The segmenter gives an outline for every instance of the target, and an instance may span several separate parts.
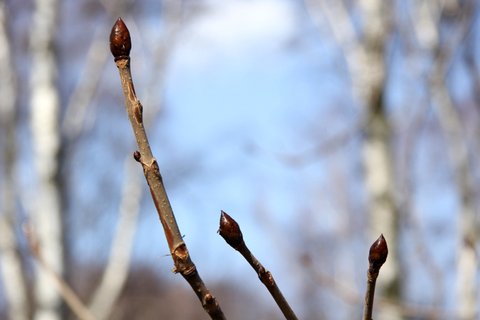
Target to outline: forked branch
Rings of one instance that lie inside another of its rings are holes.
[[[200,277],[195,265],[191,259],[186,245],[180,232],[163,183],[158,164],[152,153],[143,122],[143,108],[135,93],[130,67],[130,57],[131,41],[129,32],[122,19],[118,18],[112,29],[110,36],[110,48],[119,72],[127,111],[139,149],[134,154],[134,158],[142,165],[145,177],[149,186],[153,200],[163,227],[166,238],[174,264],[174,272],[181,274],[190,285],[201,302],[203,307],[212,319],[226,319],[216,299],[208,290]]]
[[[265,285],[284,315],[287,320],[296,320],[297,317],[280,290],[275,281],[272,274],[267,270],[264,267],[255,257],[250,251],[243,240],[243,236],[238,223],[225,212],[221,210],[219,233],[231,247],[241,253],[246,260],[256,272],[261,282]]]

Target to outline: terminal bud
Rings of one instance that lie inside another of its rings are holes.
[[[111,30],[110,39],[110,49],[112,54],[116,60],[129,57],[130,52],[131,48],[131,40],[130,36],[129,31],[122,19],[118,18]]]

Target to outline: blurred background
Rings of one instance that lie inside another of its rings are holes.
[[[74,319],[80,316],[69,309],[57,287],[71,288],[96,319],[209,319],[183,277],[172,273],[172,260],[140,166],[131,157],[136,147],[125,109],[119,77],[108,47],[110,29],[119,15],[125,20],[132,38],[131,65],[137,94],[143,105],[147,129],[182,234],[203,280],[218,299],[228,319],[281,319],[282,315],[248,263],[217,234],[220,209],[228,212],[240,225],[248,247],[272,274],[300,319],[361,319],[370,245],[383,232],[389,246],[389,257],[378,278],[374,316],[378,319],[479,319],[478,265],[480,118],[479,2],[472,0],[385,1],[381,0],[185,0],[145,1],[83,0],[1,0],[0,7],[0,319]]]

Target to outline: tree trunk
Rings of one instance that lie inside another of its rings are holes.
[[[384,97],[387,68],[385,54],[386,41],[390,33],[390,28],[388,16],[389,8],[388,2],[381,0],[370,1],[364,0],[359,3],[363,13],[364,24],[362,44],[356,63],[358,67],[357,72],[353,77],[358,81],[357,85],[363,102],[365,106],[365,134],[363,148],[363,157],[365,173],[365,183],[367,192],[370,232],[369,239],[376,239],[382,232],[388,241],[389,247],[388,263],[383,266],[381,274],[377,282],[378,291],[385,297],[394,301],[401,301],[401,290],[399,278],[400,264],[398,252],[398,239],[399,217],[398,209],[395,197],[395,185],[394,162],[392,155],[392,128],[388,118]],[[403,319],[398,309],[392,306],[386,306],[379,310],[376,317],[380,319],[396,320]]]
[[[15,72],[12,68],[13,63],[10,48],[10,41],[7,30],[7,15],[5,3],[1,1],[0,6],[0,45],[2,49],[0,53],[0,94],[0,128],[2,132],[0,136],[0,144],[3,148],[2,153],[3,171],[0,175],[4,177],[0,182],[0,228],[0,251],[2,255],[0,262],[1,275],[9,319],[14,320],[24,320],[28,319],[29,306],[24,273],[14,230],[16,223],[15,199],[16,195],[15,173],[16,167],[16,141],[15,128],[17,124],[16,108],[17,94]]]
[[[61,141],[59,131],[59,95],[56,82],[57,68],[56,59],[54,51],[54,39],[58,4],[56,0],[35,0],[36,7],[33,17],[33,24],[31,32],[30,47],[32,58],[31,79],[31,130],[33,137],[34,160],[37,176],[36,197],[32,200],[34,204],[30,211],[33,226],[37,235],[40,246],[40,252],[47,264],[58,274],[63,274],[62,226],[60,189],[58,182],[58,158]],[[46,274],[39,269],[35,279],[34,295],[36,302],[36,308],[33,319],[48,320],[60,319],[60,312],[61,298]]]

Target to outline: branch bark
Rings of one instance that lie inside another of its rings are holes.
[[[119,72],[128,116],[137,142],[138,150],[134,154],[134,158],[142,164],[144,174],[150,189],[151,195],[159,216],[174,263],[174,272],[181,274],[190,285],[201,302],[203,307],[212,319],[226,319],[216,299],[207,289],[190,257],[189,252],[180,232],[165,189],[158,164],[152,153],[143,122],[143,107],[136,96],[130,69],[130,57],[131,41],[129,31],[120,17],[114,25],[110,37],[110,48]]]

